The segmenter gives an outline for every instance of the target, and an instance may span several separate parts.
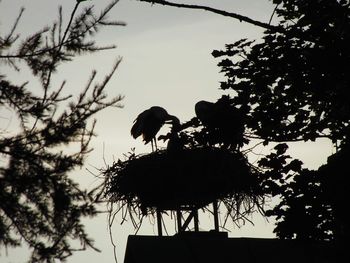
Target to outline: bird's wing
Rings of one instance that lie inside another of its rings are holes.
[[[133,137],[135,139],[141,135],[142,134],[142,130],[139,124],[140,123],[136,121],[132,127],[131,130],[131,134]]]
[[[147,123],[147,119],[150,113],[149,110],[145,110],[144,112],[140,113],[134,121],[134,123],[131,129],[131,134],[133,137],[135,139],[141,135],[143,131],[145,124],[146,121]]]

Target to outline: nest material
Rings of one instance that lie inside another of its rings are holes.
[[[246,197],[258,196],[259,192],[256,180],[245,158],[239,153],[233,153],[225,150],[213,148],[198,148],[194,149],[186,149],[175,153],[171,153],[166,151],[158,151],[150,154],[137,156],[133,155],[127,161],[119,161],[106,171],[104,175],[109,176],[109,180],[107,184],[107,195],[112,202],[120,202],[134,208],[140,208],[144,215],[149,210],[156,209],[161,211],[168,210],[174,210],[190,208],[202,208],[216,200],[223,200],[238,199],[242,200]]]

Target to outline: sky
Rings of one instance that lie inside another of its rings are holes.
[[[225,44],[233,42],[242,38],[259,39],[263,29],[236,20],[200,10],[181,9],[143,3],[133,0],[121,0],[108,16],[113,20],[125,21],[128,25],[124,27],[111,27],[103,29],[97,36],[98,44],[103,45],[117,44],[117,49],[104,51],[97,54],[80,57],[68,64],[61,66],[54,78],[58,86],[63,80],[67,80],[65,92],[76,94],[83,89],[92,71],[96,69],[98,73],[97,77],[100,82],[110,70],[116,59],[121,56],[122,62],[109,84],[107,91],[109,96],[125,95],[122,109],[116,108],[107,109],[96,116],[98,120],[96,130],[98,136],[93,139],[92,144],[94,150],[87,159],[85,167],[75,172],[74,177],[83,187],[91,188],[100,182],[87,171],[113,162],[135,147],[137,153],[151,152],[151,145],[143,145],[140,139],[134,140],[130,135],[130,129],[134,120],[138,114],[152,106],[161,106],[184,122],[194,117],[194,104],[200,100],[216,101],[221,95],[230,93],[219,90],[219,82],[224,80],[224,76],[219,72],[218,61],[211,56],[213,49],[223,49]],[[24,5],[26,9],[18,29],[23,37],[38,30],[57,18],[57,6],[62,5],[66,20],[76,1],[71,0],[48,1],[44,0],[1,0],[0,5],[0,33],[7,32],[20,8]],[[88,233],[95,239],[95,245],[103,251],[98,253],[91,250],[78,252],[68,259],[68,263],[85,262],[114,262],[113,249],[108,230],[106,213],[94,218],[85,220]],[[191,1],[176,2],[201,4],[241,14],[263,22],[268,22],[274,7],[269,0],[249,0]],[[323,140],[313,143],[292,144],[289,154],[302,159],[307,167],[315,168],[324,163],[333,150],[330,142]],[[252,218],[254,226],[248,223],[240,229],[232,225],[228,236],[257,237],[273,238],[273,220],[268,221],[257,215]],[[123,262],[127,235],[135,234],[130,221],[120,225],[121,218],[117,218],[112,230],[117,254],[118,262]],[[24,262],[29,253],[25,248],[0,250],[0,263],[15,263]],[[31,78],[25,69],[18,74],[6,68],[1,68],[1,72],[20,83]],[[150,222],[145,222],[138,234],[156,234],[156,227]],[[93,4],[98,12],[110,2],[106,0],[82,2],[81,7]],[[212,226],[212,222],[208,215],[201,215],[201,228],[208,231]],[[1,123],[0,129],[5,126],[9,129],[15,129],[15,122]],[[29,85],[33,89],[38,88],[34,79]],[[174,223],[169,222],[169,228],[173,227]],[[1,114],[5,114],[4,109],[0,109]],[[161,132],[167,132],[165,127]]]

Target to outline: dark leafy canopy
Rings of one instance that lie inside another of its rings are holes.
[[[262,176],[264,180],[262,184],[265,191],[273,195],[282,195],[281,202],[272,209],[267,211],[267,215],[271,215],[276,216],[278,223],[274,231],[280,238],[288,238],[323,240],[329,240],[334,239],[334,234],[337,230],[337,226],[334,221],[334,213],[332,207],[331,199],[325,194],[324,183],[323,181],[327,178],[326,175],[320,176],[319,171],[312,171],[302,168],[302,162],[298,160],[291,160],[292,158],[285,154],[288,148],[287,144],[278,144],[274,149],[274,151],[264,158],[259,161],[259,167],[266,171]]]
[[[279,144],[271,154],[260,160],[259,167],[265,169],[263,185],[265,190],[273,195],[282,195],[281,202],[271,210],[267,211],[268,215],[276,216],[278,223],[274,231],[280,238],[291,238],[321,240],[335,240],[347,242],[350,232],[346,206],[348,206],[349,200],[348,194],[349,192],[348,163],[350,156],[349,144],[343,144],[340,150],[328,158],[327,164],[323,165],[316,171],[311,171],[307,169],[303,169],[300,161],[296,160],[288,161],[292,158],[284,153],[288,148],[286,144]],[[269,178],[273,180],[265,180]]]
[[[226,50],[213,51],[213,56],[223,58],[219,64],[228,81],[220,83],[223,90],[230,89],[236,91],[233,100],[235,105],[247,111],[246,126],[255,137],[265,141],[284,142],[302,140],[306,141],[324,137],[341,144],[338,153],[329,158],[328,164],[316,171],[302,170],[300,161],[290,159],[285,153],[288,147],[284,144],[277,145],[275,151],[261,160],[258,165],[263,170],[264,188],[270,193],[281,197],[281,203],[268,213],[277,217],[276,234],[282,238],[309,238],[321,240],[339,239],[343,240],[349,237],[349,225],[345,219],[344,210],[349,200],[346,196],[350,189],[346,183],[347,178],[341,169],[348,169],[348,159],[338,156],[346,156],[349,148],[350,100],[349,86],[350,76],[350,2],[346,0],[300,0],[296,1],[281,0],[273,2],[277,5],[276,13],[279,17],[280,25],[285,29],[277,31],[266,30],[262,41],[256,42],[243,39],[232,44],[226,45]]]
[[[350,14],[349,1],[326,0],[316,1],[286,1],[273,1],[279,4],[276,12],[279,17],[284,28],[284,32],[277,33],[267,30],[261,43],[243,40],[227,45],[225,51],[213,51],[214,57],[227,56],[218,64],[229,80],[221,84],[222,89],[234,89],[237,93],[236,104],[249,105],[251,119],[247,126],[260,137],[270,141],[313,140],[319,137],[327,137],[335,141],[344,139],[349,132],[350,110],[349,98],[350,46]]]
[[[60,8],[58,22],[24,39],[15,34],[16,26],[23,11],[22,10],[9,34],[0,36],[0,63],[18,70],[25,66],[23,62],[32,70],[33,76],[39,78],[42,92],[38,94],[38,87],[33,87],[31,82],[21,85],[16,84],[4,75],[0,75],[0,106],[9,109],[13,112],[10,118],[19,120],[19,130],[9,132],[3,124],[0,133],[0,151],[1,155],[0,172],[0,245],[15,247],[26,243],[33,251],[30,262],[54,262],[55,259],[64,260],[76,250],[82,250],[88,247],[95,248],[92,241],[87,235],[81,221],[83,217],[96,215],[96,211],[93,193],[82,189],[68,174],[82,165],[86,156],[90,152],[89,143],[94,133],[95,121],[88,123],[89,119],[104,108],[112,106],[120,107],[121,96],[107,99],[105,88],[121,60],[117,61],[111,71],[100,84],[92,84],[97,72],[92,73],[87,85],[76,99],[61,95],[65,84],[55,87],[51,80],[52,74],[56,72],[58,65],[73,59],[77,55],[113,47],[98,47],[91,36],[105,25],[124,25],[119,22],[108,21],[107,15],[118,1],[112,1],[98,17],[90,6],[75,16],[81,1],[77,1],[66,29],[62,28],[63,16]],[[68,146],[74,146],[75,152],[64,150]],[[81,244],[76,248],[71,244]],[[35,95],[31,90],[36,90]]]

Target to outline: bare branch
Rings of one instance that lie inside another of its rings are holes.
[[[280,27],[271,25],[270,24],[254,20],[248,17],[238,14],[217,9],[211,7],[198,5],[184,4],[170,2],[162,0],[138,0],[141,2],[146,2],[154,4],[158,4],[175,7],[182,8],[196,9],[208,11],[217,14],[232,18],[237,19],[241,22],[244,22],[260,27],[276,32],[281,32],[285,31]]]

